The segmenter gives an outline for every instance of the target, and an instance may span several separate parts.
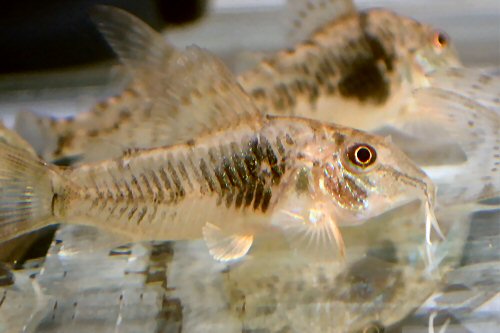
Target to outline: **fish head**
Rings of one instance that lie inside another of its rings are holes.
[[[449,35],[443,31],[427,25],[422,25],[420,32],[420,36],[419,40],[420,46],[415,49],[414,60],[414,65],[420,73],[425,75],[439,69],[462,66],[453,42]]]
[[[453,41],[447,33],[430,25],[403,16],[395,15],[391,21],[395,24],[388,24],[386,29],[390,29],[390,34],[394,36],[394,41],[396,48],[397,57],[407,64],[409,80],[416,81],[424,79],[425,75],[439,69],[462,66]]]
[[[411,18],[403,16],[387,10],[380,9],[370,11],[370,21],[373,22],[368,31],[373,37],[377,39],[384,48],[387,54],[392,54],[398,66],[401,66],[403,76],[415,85],[419,85],[426,75],[438,69],[461,66],[461,62],[453,42],[449,35],[443,31],[427,24],[419,22]]]
[[[329,154],[323,158],[321,165],[316,173],[316,191],[322,199],[331,202],[331,211],[340,225],[355,225],[377,216],[415,200],[421,200],[433,210],[435,203],[436,188],[430,178],[397,147],[387,138],[372,135],[359,131],[345,129],[344,134],[334,129],[332,135],[335,139]]]
[[[425,204],[426,221],[435,222],[434,212],[436,188],[431,179],[410,160],[390,139],[335,125],[325,125],[315,142],[302,149],[301,162],[295,173],[290,190],[283,193],[282,200],[283,205],[277,209],[278,214],[273,222],[289,235],[293,244],[315,244],[314,248],[322,253],[329,253],[320,243],[327,245],[334,239],[342,253],[344,247],[340,228],[360,225],[371,219],[415,201],[421,201]]]

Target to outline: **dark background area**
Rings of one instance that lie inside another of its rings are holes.
[[[110,0],[106,1],[88,0],[20,0],[18,1],[0,1],[1,6],[0,15],[0,74],[56,69],[85,65],[113,58],[113,54],[89,18],[89,10],[97,4],[106,4],[122,8],[134,14],[150,24],[154,29],[159,30],[166,26],[185,24],[195,21],[203,15],[206,10],[206,0]]]

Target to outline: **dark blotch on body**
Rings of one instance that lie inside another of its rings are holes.
[[[200,161],[200,171],[211,192],[216,192],[216,184],[221,185],[217,204],[225,203],[228,208],[233,207],[238,209],[244,207],[265,212],[269,207],[272,195],[271,187],[277,185],[286,170],[286,149],[282,139],[275,138],[275,148],[265,136],[260,135],[238,144],[234,142],[229,145],[229,149],[220,149],[221,154],[217,158],[213,151],[210,157],[212,162],[211,166],[203,160]]]
[[[365,43],[369,46],[366,54],[360,54],[349,62],[342,70],[342,78],[339,83],[339,90],[340,94],[346,97],[355,98],[363,102],[370,100],[378,104],[382,104],[388,99],[390,92],[390,83],[386,76],[394,70],[394,55],[388,52],[377,36],[372,35],[368,30],[369,22],[369,16],[365,13],[360,13],[359,20],[361,30],[363,34],[359,43]]]

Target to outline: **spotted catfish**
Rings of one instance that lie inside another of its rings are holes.
[[[239,81],[265,111],[272,114],[294,114],[337,123],[365,130],[373,130],[386,124],[403,110],[414,89],[427,84],[426,74],[437,69],[461,65],[454,47],[446,34],[427,25],[384,9],[376,9],[358,12],[349,0],[324,0],[302,1],[288,1],[292,11],[292,35],[297,43],[291,47],[269,56],[253,69],[241,74]],[[340,17],[332,22],[328,17]]]
[[[84,113],[72,119],[58,119],[42,118],[25,113],[18,117],[17,130],[34,143],[44,142],[42,151],[37,152],[47,159],[59,158],[59,162],[75,164],[121,156],[124,149],[155,147],[173,144],[180,133],[171,124],[184,116],[178,106],[163,102],[166,97],[164,93],[172,78],[171,67],[178,55],[178,51],[142,21],[119,9],[104,6],[98,8],[93,16],[100,29],[133,77],[133,84],[120,96],[109,100],[89,113]],[[481,73],[473,69],[459,68],[445,68],[428,75],[419,83],[429,87],[413,90],[411,96],[407,96],[405,107],[392,118],[387,114],[379,114],[380,119],[372,119],[370,127],[391,126],[396,129],[388,132],[377,130],[380,134],[390,134],[397,145],[419,165],[426,167],[439,185],[439,195],[441,203],[455,203],[472,201],[498,195],[500,190],[496,175],[498,158],[496,153],[499,123],[498,116],[493,109],[498,105],[497,97],[498,75],[493,71]],[[321,112],[312,108],[313,104],[303,104],[302,114],[314,119],[329,119],[327,115],[348,114],[340,103],[324,104]],[[443,57],[441,64],[445,67],[452,51],[443,49],[441,55],[435,45],[429,48],[422,48],[418,53],[429,54],[414,59],[427,59],[426,63],[440,67],[438,60]],[[189,112],[193,120],[200,116],[200,109],[182,107],[185,112]],[[175,97],[180,103],[192,97],[182,90]],[[461,181],[450,178],[451,173],[446,171],[451,164],[454,169],[454,173]],[[295,113],[295,105],[288,105],[284,113]],[[312,80],[314,76],[303,72],[303,80]],[[365,109],[371,114],[377,114],[376,106]],[[264,109],[272,104],[273,98],[266,99],[272,103],[267,106],[261,103],[259,107]],[[433,146],[428,145],[428,137],[433,137]],[[359,117],[360,122],[370,118]],[[468,125],[473,118],[475,126]],[[51,137],[41,141],[40,137]],[[387,110],[394,110],[387,104]],[[307,11],[300,15],[306,17]],[[238,80],[242,82],[243,74]],[[265,112],[278,113],[271,110]]]
[[[211,54],[196,47],[192,47],[173,58],[169,76],[172,84],[165,86],[163,103],[157,102],[153,107],[179,109],[179,116],[169,134],[174,145],[143,150],[132,150],[119,158],[63,169],[45,163],[24,150],[0,142],[0,239],[5,239],[57,222],[89,224],[121,234],[133,240],[175,240],[203,238],[214,258],[224,261],[241,258],[249,251],[254,239],[263,233],[278,232],[294,248],[318,251],[324,255],[344,253],[344,242],[339,228],[358,225],[388,211],[417,200],[423,201],[428,237],[432,224],[437,229],[434,213],[435,187],[428,177],[396,147],[384,138],[371,135],[354,129],[301,118],[268,116],[262,113],[221,63]],[[335,252],[335,243],[340,250]]]
[[[400,112],[413,88],[421,86],[425,80],[424,74],[434,69],[460,64],[447,35],[426,25],[385,10],[372,10],[357,12],[351,0],[314,1],[289,1],[290,35],[294,37],[294,46],[268,57],[253,69],[241,74],[237,80],[255,99],[260,108],[268,114],[299,115],[366,130],[380,127]],[[100,6],[93,16],[101,31],[132,75],[132,82],[124,92],[97,105],[92,111],[67,119],[40,118],[30,113],[23,113],[18,117],[17,130],[33,142],[38,142],[40,137],[47,137],[46,143],[38,153],[49,160],[78,156],[80,162],[96,160],[120,154],[124,147],[151,147],[169,144],[163,134],[169,125],[164,123],[166,110],[152,111],[150,101],[161,95],[162,82],[166,82],[170,58],[175,50],[160,35],[138,19],[120,10]]]

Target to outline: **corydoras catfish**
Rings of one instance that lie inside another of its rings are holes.
[[[428,87],[416,89],[399,104],[397,115],[379,114],[379,118],[370,120],[375,128],[382,125],[395,127],[396,131],[380,132],[392,135],[394,142],[422,167],[428,168],[440,189],[438,193],[442,203],[457,203],[474,201],[498,195],[500,188],[498,173],[498,156],[495,152],[498,137],[499,119],[498,111],[491,110],[498,102],[498,93],[495,89],[500,81],[500,77],[491,72],[484,72],[463,68],[444,68],[426,76],[415,82]],[[179,52],[142,21],[119,9],[99,6],[93,17],[102,32],[134,79],[133,84],[119,97],[111,99],[97,107],[96,112],[85,113],[71,119],[60,119],[39,118],[30,113],[19,116],[18,130],[33,142],[44,142],[40,155],[50,158],[68,157],[75,164],[119,156],[124,149],[155,147],[172,144],[175,139],[170,121],[180,115],[179,108],[171,107],[163,102],[165,98],[164,92],[171,79],[171,66],[178,60]],[[310,103],[302,103],[302,116],[330,122],[330,116],[338,113],[356,114],[343,108],[341,104],[324,104],[321,112]],[[433,68],[438,68],[439,59],[449,59],[454,52],[443,50],[441,54],[435,48],[427,48],[428,59],[435,59]],[[258,102],[258,108],[264,108],[267,114],[296,114],[293,104],[278,112]],[[315,72],[307,71],[301,73],[303,80],[314,80]],[[424,31],[430,32],[429,28],[408,19]],[[47,141],[38,139],[40,135],[53,137]],[[457,151],[455,158],[450,160],[449,156],[451,151]],[[445,171],[449,167],[453,168],[453,177]],[[185,95],[175,97],[180,100],[191,98]],[[388,103],[383,109],[395,110]],[[296,67],[292,66],[283,69],[284,73]],[[433,145],[428,144],[428,137],[433,137]],[[445,67],[451,63],[443,60],[441,64]],[[191,110],[194,117],[200,110]],[[161,103],[165,107],[154,107]],[[426,49],[422,46],[418,53]],[[242,75],[237,79],[242,83]],[[473,118],[474,126],[469,125]]]
[[[45,163],[29,152],[0,142],[0,239],[6,239],[56,222],[88,224],[116,232],[132,240],[178,240],[203,238],[212,256],[222,261],[241,258],[249,251],[254,239],[263,233],[278,232],[298,251],[320,253],[324,256],[344,254],[344,244],[340,228],[356,226],[382,214],[416,200],[423,201],[427,240],[430,241],[431,224],[438,230],[434,215],[435,187],[429,178],[396,147],[384,138],[346,127],[300,118],[264,115],[221,63],[211,54],[196,47],[189,47],[170,66],[170,84],[165,86],[163,103],[156,103],[151,107],[177,109],[179,113],[169,132],[173,145],[143,150],[132,150],[117,158],[65,169]]]
[[[267,56],[254,68],[239,75],[239,81],[265,111],[272,114],[290,114],[311,117],[369,131],[381,127],[404,110],[407,100],[411,98],[412,90],[427,84],[426,75],[435,70],[460,65],[453,43],[445,33],[428,25],[383,9],[375,9],[357,12],[349,0],[322,1],[298,1],[289,1],[289,5],[293,10],[291,35],[297,43],[289,48]],[[332,15],[338,19],[331,20]]]
[[[449,37],[427,25],[386,10],[357,11],[351,0],[318,1],[289,1],[290,35],[294,37],[293,46],[264,58],[256,67],[240,75],[237,80],[255,99],[259,107],[268,114],[299,115],[365,130],[377,129],[400,112],[413,89],[426,83],[425,74],[437,68],[445,68],[460,64]],[[71,118],[61,119],[40,118],[30,113],[23,113],[18,119],[17,130],[35,143],[42,137],[50,139],[38,151],[47,160],[83,156],[83,162],[109,157],[105,151],[120,153],[124,146],[146,148],[170,143],[162,136],[162,115],[153,113],[146,99],[154,98],[166,76],[171,56],[175,53],[172,46],[166,44],[164,38],[141,21],[116,9],[101,7],[93,16],[101,31],[132,75],[132,82],[123,93],[96,105],[94,109]]]

